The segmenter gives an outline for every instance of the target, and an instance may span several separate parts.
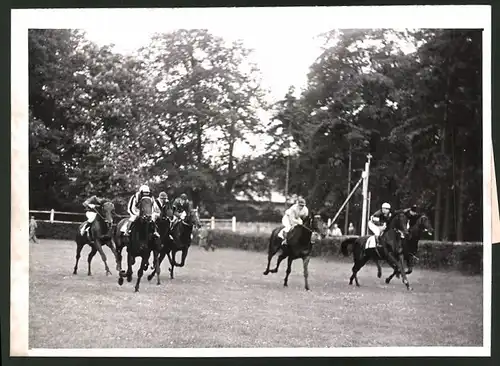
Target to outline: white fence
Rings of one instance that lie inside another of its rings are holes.
[[[275,227],[279,225],[279,223],[249,223],[245,222],[237,223],[236,218],[234,216],[230,219],[216,219],[215,217],[207,218],[202,218],[201,221],[205,223],[209,223],[211,229],[230,230],[234,232],[238,231],[241,232],[262,232],[269,232]],[[37,217],[41,214],[48,215],[48,219],[40,219],[36,218],[37,221],[44,222],[54,223],[75,224],[79,224],[86,220],[85,213],[66,212],[58,211],[53,209],[49,211],[29,210],[30,216],[36,214]],[[56,215],[63,216],[81,217],[81,220],[68,221],[66,220],[56,220]],[[119,217],[128,217],[128,215],[116,215]]]

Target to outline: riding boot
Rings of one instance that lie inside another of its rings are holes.
[[[124,234],[124,236],[130,236],[134,222],[131,222],[128,227]]]

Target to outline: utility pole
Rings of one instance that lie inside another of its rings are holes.
[[[352,155],[352,151],[351,142],[349,142],[349,147],[348,168],[348,177],[347,188],[347,192],[348,196],[351,191],[351,173]],[[344,234],[346,234],[348,230],[349,214],[349,201],[346,206],[345,221]]]
[[[368,195],[368,191],[369,171],[370,161],[373,155],[369,154],[367,156],[368,161],[365,164],[365,169],[363,172],[363,192],[362,190],[363,196],[362,218],[361,235],[363,237],[366,233],[366,223],[367,215]]]
[[[287,207],[288,203],[288,198],[289,182],[290,160],[291,140],[291,124],[289,121],[288,128],[288,132],[287,141],[288,139],[287,148],[287,158],[286,171],[285,192],[285,204]]]

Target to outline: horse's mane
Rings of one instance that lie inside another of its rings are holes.
[[[394,213],[389,220],[388,224],[387,225],[388,228],[392,228],[395,223],[395,219],[400,217],[404,215],[404,212],[402,210],[398,210],[394,212]]]

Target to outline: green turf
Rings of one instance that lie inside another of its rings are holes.
[[[92,265],[93,277],[87,277],[87,246],[83,251],[78,274],[72,275],[76,245],[69,241],[42,240],[39,244],[30,244],[30,307],[29,348],[44,348],[245,347],[326,347],[373,346],[482,346],[483,319],[482,304],[482,276],[464,276],[454,272],[438,272],[418,269],[409,278],[414,290],[408,293],[400,280],[396,279],[388,286],[382,280],[391,273],[386,267],[382,279],[376,278],[376,267],[367,265],[359,274],[360,288],[348,285],[351,264],[312,258],[309,265],[311,291],[305,292],[301,260],[294,262],[288,288],[282,286],[286,260],[277,274],[262,275],[266,262],[266,254],[228,249],[206,252],[196,247],[191,248],[185,268],[176,269],[176,279],[169,280],[167,259],[162,266],[161,286],[143,277],[140,293],[134,293],[136,271],[132,282],[118,286],[114,260],[109,249],[105,249],[113,276],[106,276],[100,256],[95,256]]]

